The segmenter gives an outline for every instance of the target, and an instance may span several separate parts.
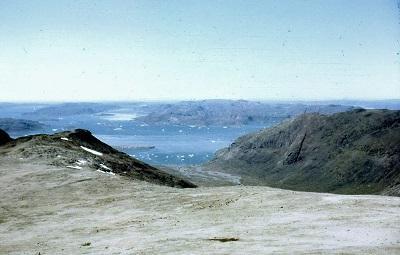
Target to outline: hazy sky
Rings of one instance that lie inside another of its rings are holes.
[[[199,99],[206,98],[281,99],[396,98],[400,98],[400,13],[395,0],[350,0],[232,1],[181,0],[139,1],[74,1],[48,0],[32,1],[0,0],[0,101],[77,100]]]

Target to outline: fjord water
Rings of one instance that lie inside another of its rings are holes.
[[[258,130],[269,125],[247,125],[234,127],[230,126],[206,126],[184,125],[173,125],[169,124],[161,125],[150,125],[140,122],[134,120],[135,114],[120,113],[94,114],[82,114],[56,117],[28,115],[21,115],[30,109],[25,109],[19,110],[19,108],[9,112],[6,117],[23,118],[28,119],[37,120],[46,125],[41,130],[10,132],[12,137],[16,137],[33,134],[44,133],[49,134],[77,128],[89,129],[93,134],[104,142],[136,158],[153,165],[163,165],[176,166],[200,164],[205,162],[211,159],[216,151],[227,146],[239,136]],[[271,121],[270,125],[275,124]]]
[[[151,164],[172,165],[190,165],[203,163],[211,159],[217,150],[227,146],[235,139],[239,136],[263,128],[260,126],[245,126],[239,127],[213,126],[207,127],[203,126],[151,125],[146,125],[134,123],[126,125],[120,123],[120,127],[112,132],[105,134],[105,132],[96,132],[96,136],[105,142],[112,145],[134,157]]]

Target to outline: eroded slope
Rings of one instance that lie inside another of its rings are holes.
[[[360,109],[328,116],[316,114],[305,114],[275,127],[238,138],[231,146],[218,152],[213,160],[203,168],[207,169],[240,175],[242,184],[266,185],[276,187],[307,191],[332,192],[351,194],[380,193],[395,195],[399,195],[400,175],[400,111],[378,110],[366,110]]]

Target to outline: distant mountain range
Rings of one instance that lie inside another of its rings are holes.
[[[65,103],[59,104],[49,105],[30,112],[23,113],[23,116],[31,117],[36,118],[51,117],[53,118],[58,117],[62,117],[75,115],[94,114],[117,108],[119,107],[113,104],[103,103]]]
[[[44,124],[37,121],[27,120],[23,119],[5,118],[0,118],[0,129],[4,130],[4,131],[8,132],[13,131],[11,132],[30,131],[39,130],[43,128]]]
[[[330,104],[326,105],[322,105],[315,104],[309,105],[297,103],[265,103],[253,101],[239,100],[205,100],[201,101],[193,101],[181,102],[173,104],[167,104],[160,106],[158,110],[150,112],[149,114],[138,118],[135,120],[144,122],[148,124],[167,124],[190,125],[201,125],[205,126],[216,125],[228,125],[230,126],[256,124],[260,125],[269,123],[280,122],[285,119],[307,112],[317,112],[325,114],[330,114],[350,110],[355,107]]]
[[[217,152],[215,158],[210,162],[203,166],[204,169],[233,174],[241,176],[241,183],[247,185],[265,185],[273,187],[306,191],[327,192],[350,194],[384,194],[400,196],[400,111],[384,110],[371,110],[358,109],[350,111],[331,115],[311,114],[303,114],[274,127],[240,137],[228,147]]]
[[[102,102],[48,103],[31,103],[27,104],[9,103],[0,103],[0,117],[7,118],[14,118],[34,120],[43,122],[50,121],[54,122],[64,118],[79,118],[89,116],[94,118],[113,119],[114,115],[123,114],[135,117],[126,120],[136,121],[152,125],[168,124],[179,125],[219,126],[262,125],[269,125],[296,116],[305,112],[310,113],[332,114],[337,112],[341,112],[357,108],[376,109],[400,109],[400,100],[377,100],[373,101],[347,100],[321,101],[258,101],[236,100],[224,100],[216,99],[214,100],[184,101],[162,102]]]

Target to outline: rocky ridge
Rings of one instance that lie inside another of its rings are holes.
[[[162,171],[154,167],[133,158],[121,152],[102,142],[92,135],[89,131],[81,129],[75,129],[77,130],[58,133],[51,135],[35,135],[11,139],[6,132],[0,130],[0,157],[8,157],[14,159],[19,159],[30,162],[40,164],[79,169],[86,168],[90,168],[106,174],[114,175],[116,174],[139,180],[143,180],[148,182],[175,187],[188,188],[196,187],[195,185],[189,182]]]
[[[332,115],[310,114],[304,114],[274,127],[240,137],[228,147],[217,152],[215,158],[203,167],[209,170],[220,171],[241,176],[241,184],[264,185],[281,188],[308,191],[327,192],[350,194],[375,194],[400,195],[399,189],[400,185],[400,111],[382,110],[370,110],[359,109]]]

